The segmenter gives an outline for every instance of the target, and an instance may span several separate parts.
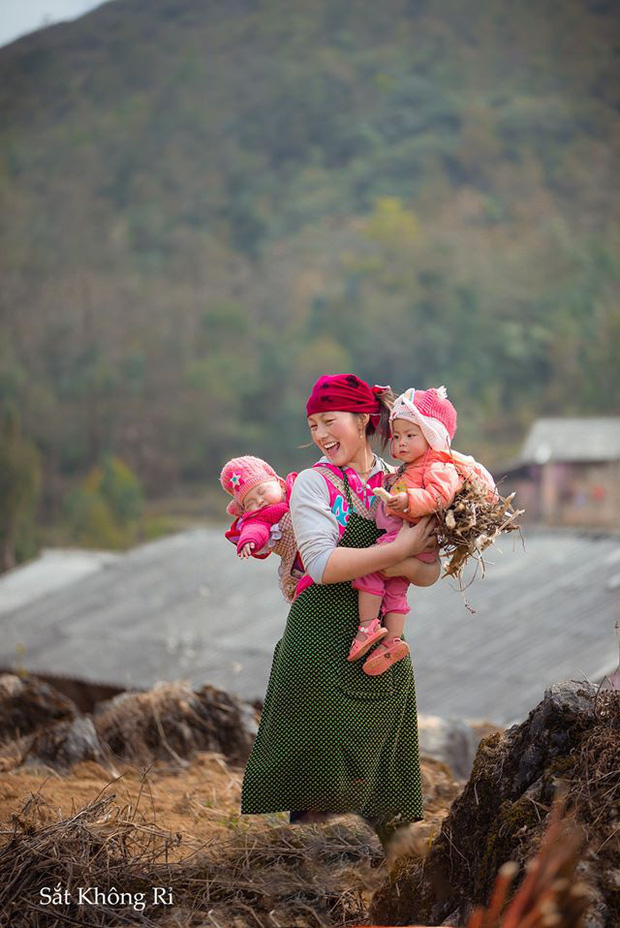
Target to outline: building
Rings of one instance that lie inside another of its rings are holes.
[[[526,509],[525,521],[542,523],[548,525],[611,529],[620,529],[620,418],[553,418],[537,420],[531,428],[518,459],[502,474],[496,473],[503,495],[516,489],[518,508]]]

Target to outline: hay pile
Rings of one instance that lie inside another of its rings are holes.
[[[436,514],[439,525],[437,534],[441,554],[448,559],[444,569],[444,576],[451,576],[460,581],[466,562],[471,558],[475,559],[484,576],[485,566],[482,554],[491,545],[495,543],[501,534],[521,530],[517,519],[525,511],[513,509],[514,492],[505,498],[497,493],[493,494],[476,477],[468,478],[450,506],[437,508]]]
[[[53,687],[42,681],[32,677],[22,677],[12,674],[1,674],[0,679],[0,770],[9,770],[19,766],[43,767],[63,773],[79,762],[93,760],[106,766],[113,772],[90,717],[80,715],[73,702]]]
[[[79,888],[85,891],[90,887],[96,887],[106,893],[114,887],[119,891],[135,893],[147,887],[147,875],[154,861],[165,858],[168,848],[176,839],[150,824],[144,826],[132,811],[115,806],[113,794],[92,803],[68,819],[53,822],[54,810],[35,793],[13,821],[13,834],[0,850],[0,911],[5,916],[7,925],[37,928],[63,924],[98,925],[111,924],[110,917],[113,907],[103,904],[89,905],[89,894],[81,901]],[[120,925],[140,923],[129,919],[120,911],[114,923]],[[54,891],[62,893],[65,905],[53,900]]]
[[[100,739],[117,758],[139,764],[147,764],[156,759],[171,761],[182,764],[197,751],[213,751],[223,753],[231,763],[243,763],[249,755],[252,741],[240,703],[223,691],[207,685],[195,692],[188,682],[179,681],[171,683],[161,683],[145,693],[123,693],[99,708],[94,717],[94,723]]]
[[[73,702],[53,687],[33,677],[24,677],[9,673],[1,673],[0,678],[0,744],[5,744],[29,734],[45,726],[61,721],[73,720],[79,715]]]
[[[115,773],[114,763],[119,760],[146,766],[160,759],[182,766],[197,752],[211,751],[221,753],[233,764],[243,763],[248,757],[256,727],[256,712],[252,707],[209,685],[195,692],[186,681],[160,683],[147,692],[123,692],[107,702],[97,704],[93,715],[80,713],[73,702],[50,685],[31,677],[21,678],[10,674],[0,675],[0,770],[9,770],[21,765],[40,766],[63,773],[81,761],[96,761]]]
[[[93,761],[107,768],[111,774],[116,775],[116,771],[105,748],[101,745],[92,721],[91,717],[79,717],[69,722],[59,722],[52,726],[43,727],[19,742],[22,752],[20,763],[27,767],[45,767],[60,773],[68,773],[72,767],[81,762]]]

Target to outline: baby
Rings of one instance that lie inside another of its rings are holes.
[[[473,458],[450,449],[456,429],[457,412],[447,397],[445,387],[422,390],[409,389],[396,399],[390,415],[392,433],[391,455],[403,463],[396,473],[387,476],[384,487],[374,491],[381,500],[376,519],[377,527],[386,530],[377,543],[391,542],[401,527],[403,518],[414,524],[424,515],[432,514],[439,506],[448,507],[462,487],[466,478],[474,476],[494,493],[495,485],[491,474]],[[403,577],[386,578],[380,573],[373,573],[353,581],[352,585],[359,591],[360,624],[348,656],[349,661],[357,660],[366,654],[375,643],[382,642],[364,662],[363,671],[370,675],[379,675],[410,652],[407,644],[401,639],[406,615],[409,611],[406,594],[409,581]],[[436,554],[418,554],[421,560],[435,560]],[[382,605],[384,610],[383,623],[378,619]]]
[[[227,505],[227,512],[236,518],[225,535],[236,547],[238,555],[243,558],[251,557],[266,558],[272,551],[280,555],[279,582],[285,599],[292,602],[298,581],[303,575],[303,569],[295,541],[289,509],[290,494],[296,474],[291,474],[285,479],[281,478],[269,464],[260,458],[247,455],[229,460],[222,470],[220,480],[222,487],[234,499]]]

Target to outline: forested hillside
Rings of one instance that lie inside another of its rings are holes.
[[[184,483],[213,481],[227,455],[253,451],[282,469],[302,467],[312,456],[296,447],[307,438],[302,403],[316,374],[349,370],[399,389],[445,383],[460,413],[457,447],[484,456],[493,467],[511,457],[534,416],[620,413],[619,215],[620,40],[614,0],[443,0],[116,0],[75,22],[48,28],[0,50],[2,262],[0,384],[2,406],[19,410],[22,431],[40,451],[48,510],[58,488],[79,480],[109,451],[127,461],[152,496]]]

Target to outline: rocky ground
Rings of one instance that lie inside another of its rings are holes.
[[[59,928],[68,924],[99,926],[261,926],[448,925],[468,925],[474,905],[488,903],[499,868],[509,859],[523,865],[537,853],[558,786],[566,793],[574,821],[579,875],[593,895],[586,928],[616,928],[620,923],[620,695],[583,684],[564,684],[551,688],[525,722],[504,732],[492,731],[481,741],[468,782],[457,781],[445,762],[423,757],[426,822],[399,844],[387,862],[374,833],[357,816],[343,816],[327,824],[289,827],[285,813],[242,817],[238,811],[243,766],[256,728],[256,710],[208,686],[195,693],[184,683],[162,685],[146,693],[119,694],[86,712],[46,682],[4,675],[0,681],[0,923],[17,928]],[[422,743],[466,766],[470,738],[463,725],[426,722]],[[97,887],[101,894],[80,904],[79,887]]]
[[[577,875],[588,886],[592,901],[586,922],[587,928],[617,928],[620,924],[620,692],[609,690],[601,693],[594,684],[569,682],[552,686],[523,723],[485,738],[480,745],[468,783],[453,804],[426,858],[403,857],[373,899],[370,913],[378,924],[403,925],[417,922],[428,925],[465,925],[474,905],[488,903],[500,866],[509,859],[525,866],[538,851],[554,798],[560,793],[565,799],[581,849]],[[561,921],[549,924],[568,925]]]

